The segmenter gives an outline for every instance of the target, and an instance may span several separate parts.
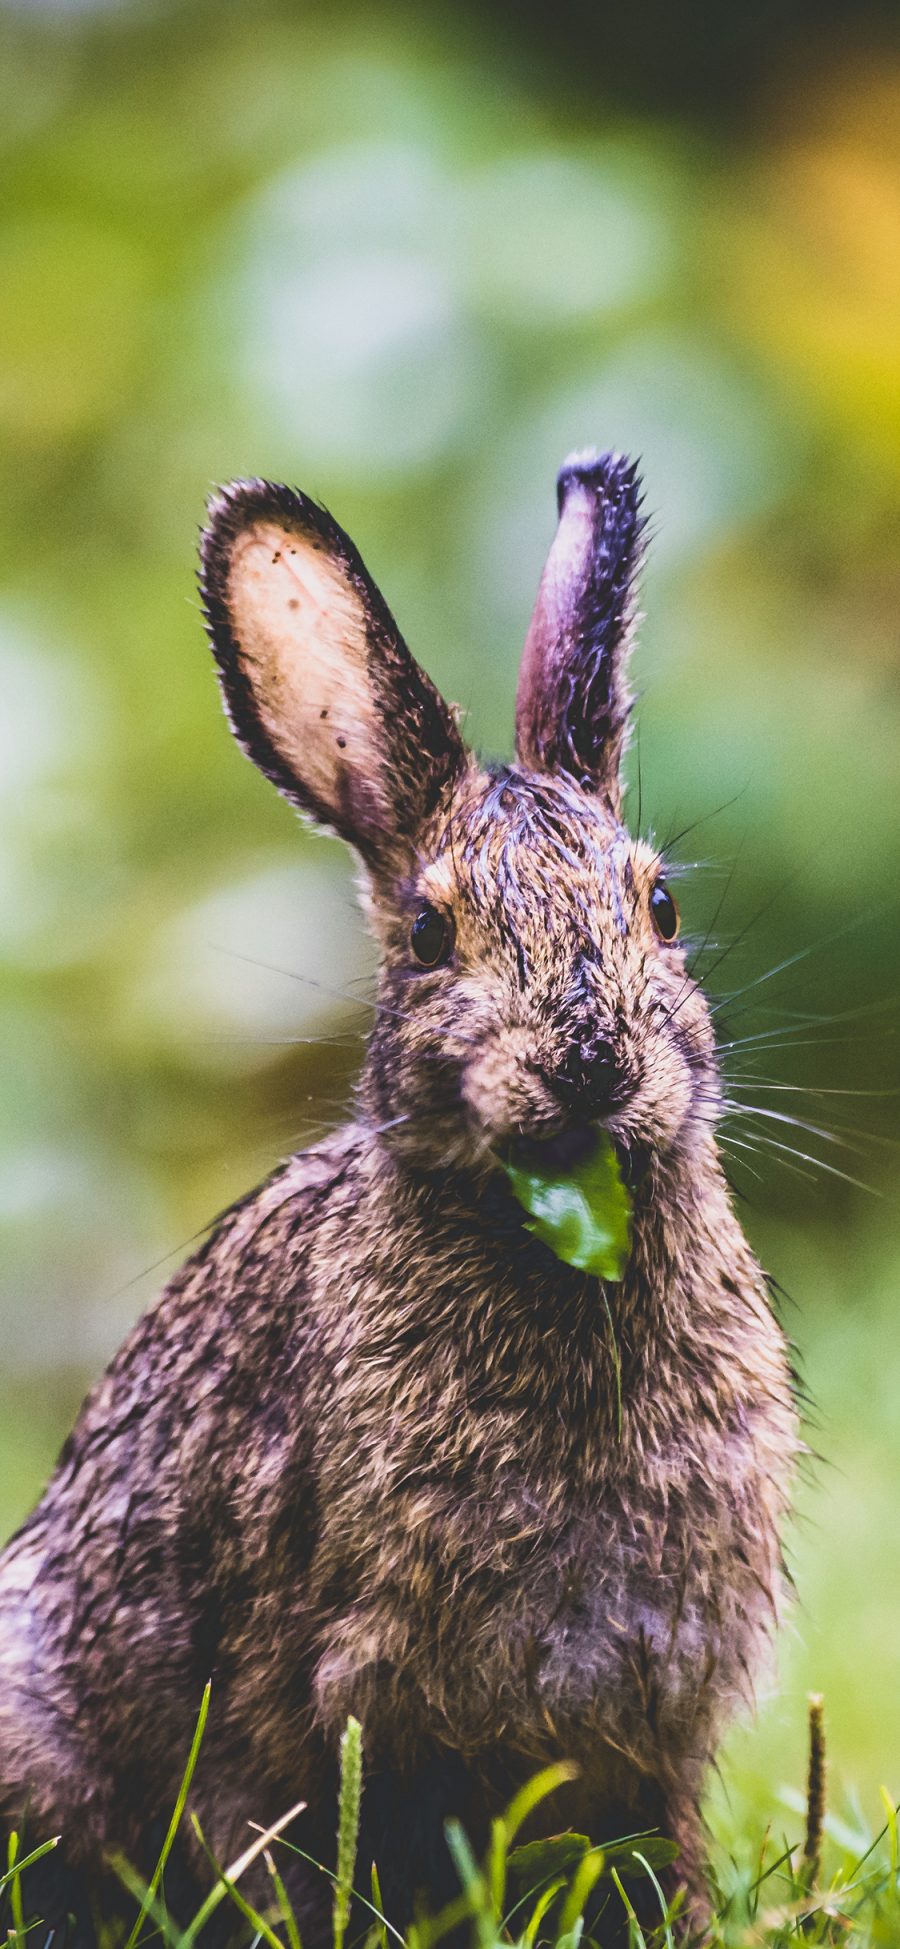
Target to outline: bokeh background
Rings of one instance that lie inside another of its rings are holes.
[[[804,1694],[826,1691],[836,1820],[876,1821],[882,1781],[900,1796],[900,1389],[896,1003],[900,861],[900,48],[895,7],[681,5],[323,5],[0,0],[0,1218],[0,1531],[7,1534],[40,1489],[84,1386],[211,1216],[341,1111],[358,1057],[371,965],[341,847],[306,834],[232,746],[218,704],[193,586],[196,531],[212,483],[247,471],[286,477],[325,499],[355,536],[421,660],[468,712],[472,737],[489,752],[508,754],[516,662],[554,517],[553,474],[568,448],[595,442],[642,454],[655,532],[638,660],[640,817],[687,867],[681,895],[690,930],[720,945],[704,957],[727,1043],[735,1097],[767,1114],[727,1125],[725,1143],[749,1232],[774,1275],[813,1404],[813,1467],[789,1546],[800,1595],[760,1721],[732,1738],[710,1808],[724,1841],[748,1819],[788,1824],[803,1768]]]

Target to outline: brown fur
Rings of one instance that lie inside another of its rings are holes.
[[[300,1844],[329,1860],[336,1744],[349,1712],[364,1721],[367,1761],[363,1854],[378,1858],[390,1912],[404,1922],[420,1882],[444,1894],[443,1817],[461,1814],[477,1846],[507,1794],[544,1760],[573,1758],[580,1778],[543,1824],[572,1819],[598,1839],[652,1825],[677,1838],[692,1914],[703,1914],[700,1790],[723,1725],[763,1661],[780,1601],[779,1542],[797,1436],[785,1352],[760,1272],[735,1218],[716,1151],[717,1071],[710,1017],[680,948],[657,938],[647,900],[661,862],[620,824],[618,767],[627,703],[624,668],[640,530],[634,474],[621,463],[584,459],[564,472],[561,535],[532,629],[519,704],[519,743],[533,769],[482,769],[463,750],[450,715],[414,664],[346,536],[304,498],[254,482],[215,505],[204,561],[212,637],[238,737],[288,795],[358,843],[383,961],[377,1013],[353,1121],[234,1209],[138,1324],[88,1401],[42,1502],[7,1550],[0,1572],[0,1808],[13,1818],[28,1799],[33,1832],[65,1831],[70,1860],[93,1878],[111,1847],[146,1859],[152,1819],[172,1803],[206,1679],[213,1676],[212,1712],[192,1800],[220,1857],[303,1796],[311,1803]],[[603,1120],[635,1174],[634,1244],[622,1284],[603,1289],[532,1238],[495,1162],[511,1135],[545,1136]],[[248,594],[231,565],[249,555],[265,587],[261,555],[241,538],[277,535],[285,549],[328,558],[312,585],[343,583],[334,615],[315,607],[313,670],[327,672],[321,696],[358,698],[348,760],[313,686],[298,721],[305,638],[274,584],[249,651]],[[427,900],[453,921],[453,958],[428,972],[410,954],[410,923]],[[312,1949],[322,1918],[322,1881],[297,1862],[292,1883]],[[616,1060],[600,1102],[595,1058],[601,1044]],[[560,560],[573,582],[561,600]]]

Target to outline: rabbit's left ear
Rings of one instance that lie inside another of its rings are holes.
[[[636,466],[622,455],[572,455],[558,476],[559,526],[545,567],[523,655],[516,705],[516,737],[519,760],[530,769],[569,774],[587,789],[603,793],[617,812],[620,804],[620,768],[626,742],[631,696],[627,680],[627,663],[636,612],[636,585],[642,554],[641,486]]]
[[[422,830],[467,760],[453,713],[411,655],[383,599],[349,537],[323,508],[298,491],[264,481],[236,481],[213,498],[202,542],[201,588],[208,627],[232,728],[245,751],[290,801],[354,845],[376,877],[403,872]]]

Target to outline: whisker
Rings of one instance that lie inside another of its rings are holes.
[[[346,990],[333,986],[318,979],[257,958],[230,947],[214,944],[215,951],[228,957],[310,987],[333,998],[349,1003],[353,1006],[364,1006],[374,1009],[378,1005],[372,997],[349,995]],[[369,977],[357,977],[362,981]]]
[[[727,1142],[763,1159],[767,1154],[764,1141],[761,1137],[755,1142],[738,1139],[730,1131]],[[803,1169],[798,1163],[791,1163],[783,1156],[776,1160],[782,1168],[811,1183],[816,1183],[814,1171]],[[741,1160],[745,1168],[750,1169],[745,1160]],[[762,1181],[759,1172],[753,1172]],[[770,1163],[774,1160],[768,1159]]]
[[[900,1095],[900,1088],[881,1089],[861,1088],[848,1088],[829,1086],[795,1084],[760,1076],[754,1072],[745,1072],[748,1080],[752,1080],[755,1088],[806,1094],[819,1097],[830,1096],[873,1098],[894,1098]],[[735,1081],[739,1083],[742,1075],[736,1072]]]
[[[863,1181],[811,1153],[803,1152],[773,1137],[760,1134],[758,1142],[776,1151],[798,1158],[872,1196],[879,1196],[883,1195],[879,1188]]]
[[[820,834],[815,844],[793,872],[779,884],[761,908],[755,912],[704,975],[704,981],[708,980],[710,975],[747,936],[758,923],[798,881],[821,851],[822,839]],[[801,959],[813,951],[815,946],[828,945],[848,929],[842,929],[825,941],[815,944],[801,951],[796,958]],[[860,924],[862,919],[872,917],[867,915],[849,924],[850,929]],[[778,969],[759,979],[769,979]],[[789,960],[783,966],[792,965]]]
[[[411,1121],[411,1112],[406,1112],[377,1125],[366,1125],[370,1135],[380,1135]]]
[[[310,976],[252,957],[234,949],[216,945],[217,952],[314,989],[333,998],[347,1003],[353,1007],[365,1007],[376,1013],[386,1013],[405,1023],[414,1019],[409,1013],[394,1006],[377,996],[354,996],[341,989]],[[371,979],[368,975],[355,978],[360,981]]]
[[[801,1040],[800,1033],[805,1024],[799,1024],[793,1029],[787,1024],[780,1029],[770,1028],[745,1036],[717,1042],[717,1048],[720,1054],[755,1046],[760,1050],[771,1049],[846,1046],[855,1042],[855,1037],[836,1037],[814,1036]],[[835,1016],[834,1021],[843,1019]]]
[[[838,1123],[825,1127],[794,1116],[782,1115],[768,1108],[734,1102],[727,1105],[731,1113],[742,1116],[758,1116],[776,1120],[820,1137],[825,1141],[838,1145],[858,1155],[865,1155],[866,1147],[891,1151],[900,1147],[900,1139],[883,1132],[877,1132],[844,1123]]]
[[[745,794],[748,788],[749,781],[736,794],[713,809],[694,820],[666,839],[665,844],[659,849],[665,853],[676,845],[685,837],[738,802]]]
[[[720,1142],[719,1149],[720,1155],[738,1168],[748,1171],[759,1183],[763,1182],[762,1174],[744,1159],[735,1157],[730,1146]],[[740,1148],[749,1149],[749,1146],[740,1146]]]
[[[786,1156],[770,1157],[762,1140],[754,1144],[736,1139],[733,1134],[729,1134],[729,1142],[771,1164],[776,1163],[784,1170],[794,1176],[814,1185],[817,1181],[814,1169],[804,1169],[800,1163],[790,1161]],[[751,1172],[761,1184],[765,1181],[761,1173],[753,1168],[745,1157],[737,1161],[745,1169]],[[811,1160],[816,1164],[820,1160]]]
[[[192,1234],[163,1254],[157,1259],[130,1277],[120,1286],[102,1300],[101,1304],[112,1304],[142,1281],[180,1255],[214,1228],[217,1223],[226,1216],[229,1207],[225,1207],[202,1225]]]
[[[724,1105],[726,1112],[743,1117],[759,1117],[801,1130],[810,1135],[816,1135],[824,1141],[860,1154],[859,1144],[850,1143],[835,1129],[830,1129],[798,1117],[761,1106],[744,1104],[727,1098]],[[849,1135],[859,1137],[866,1134],[858,1131],[849,1131]]]
[[[738,1136],[733,1136],[729,1131],[729,1142],[725,1144],[719,1144],[719,1149],[726,1159],[731,1150],[748,1150],[751,1156],[760,1156],[760,1149],[757,1144],[750,1144]],[[749,1171],[762,1182],[759,1171],[752,1171],[750,1164],[745,1164],[743,1159],[733,1161],[744,1165],[744,1170]]]
[[[872,919],[875,913],[882,910],[871,909],[835,931],[830,935],[808,944],[727,996],[710,1005],[713,1016],[745,994],[759,987],[818,952],[853,933]],[[704,975],[704,982],[708,979],[712,970],[707,970]],[[770,901],[762,914],[774,903]],[[733,945],[744,936],[739,935]]]
[[[227,1035],[213,1035],[198,1037],[199,1042],[204,1045],[251,1046],[288,1048],[297,1046],[330,1047],[348,1046],[364,1039],[362,1031],[349,1030],[332,1034],[280,1037]]]
[[[696,979],[695,972],[697,962],[702,954],[708,949],[712,932],[717,923],[731,887],[746,838],[746,833],[741,841],[727,877],[723,890],[717,903],[701,946],[692,956],[687,971],[687,979],[681,992],[676,998],[672,1013],[672,1020],[677,1015]],[[719,963],[713,962],[714,967]]]

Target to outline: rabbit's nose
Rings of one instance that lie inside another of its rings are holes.
[[[555,1091],[566,1109],[576,1109],[583,1115],[601,1116],[620,1100],[628,1083],[615,1045],[607,1040],[593,1039],[585,1045],[573,1040],[554,1078]]]

